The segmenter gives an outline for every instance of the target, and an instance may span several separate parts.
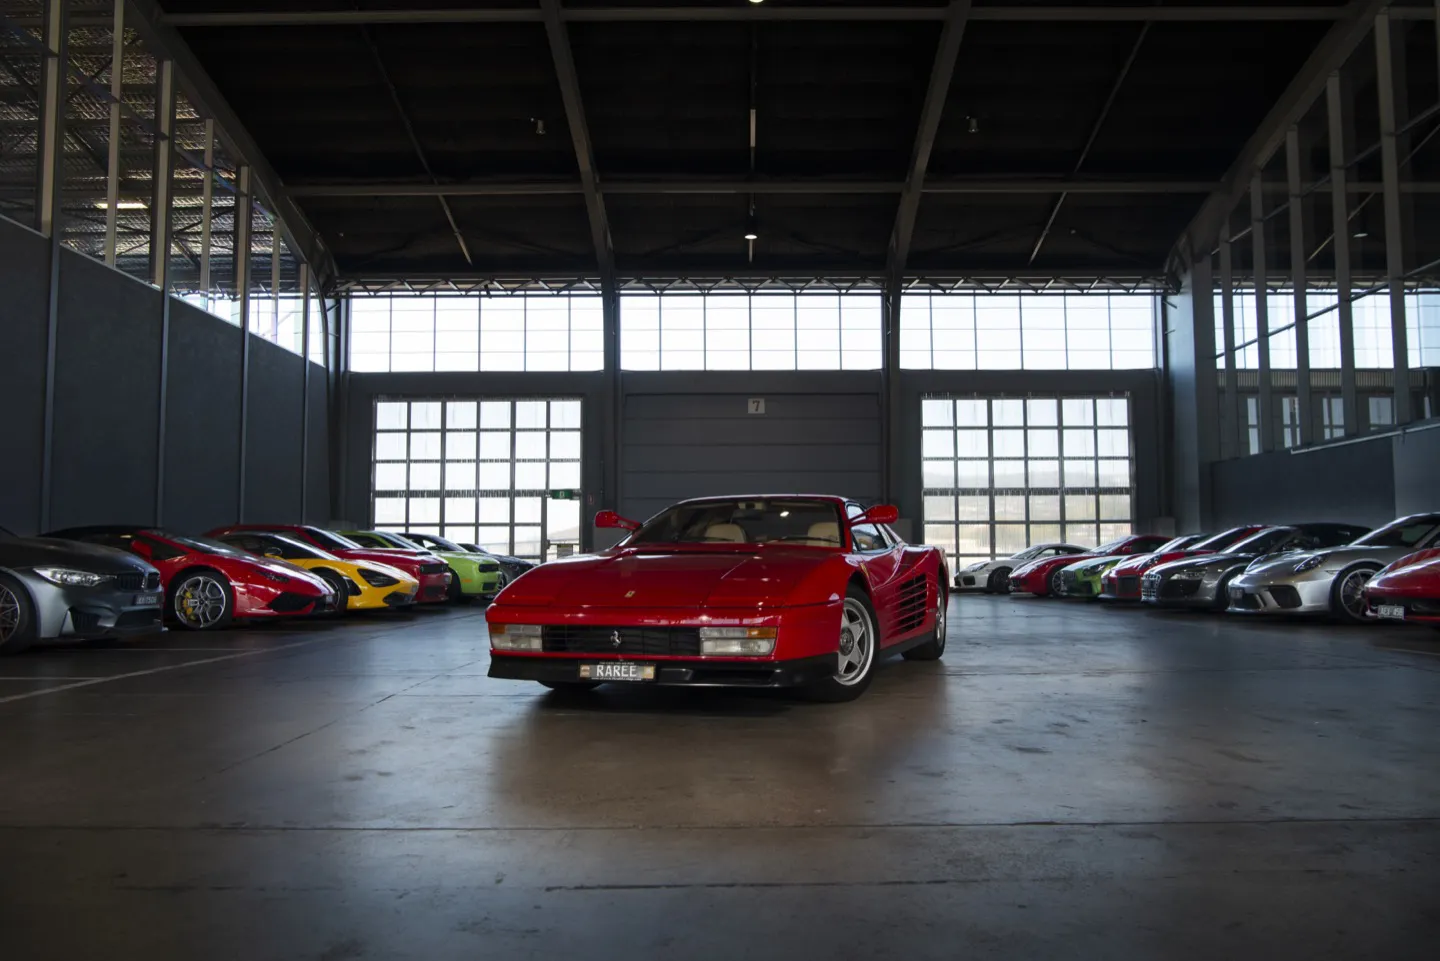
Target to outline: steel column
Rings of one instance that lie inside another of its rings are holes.
[[[1223,332],[1224,360],[1226,379],[1223,401],[1224,419],[1227,425],[1220,439],[1222,449],[1231,457],[1238,457],[1248,453],[1248,449],[1243,442],[1249,433],[1241,422],[1241,407],[1238,389],[1234,292],[1233,254],[1227,222],[1221,238],[1219,250],[1219,273]]]
[[[1274,450],[1274,415],[1273,386],[1271,374],[1268,308],[1268,273],[1265,243],[1264,201],[1259,174],[1252,179],[1251,196],[1251,224],[1253,272],[1255,277],[1256,325],[1259,385],[1258,406],[1258,433],[1261,453]]]
[[[121,106],[123,99],[124,38],[124,2],[115,1],[113,14],[110,89],[112,100],[109,106],[108,131],[109,129],[106,198],[106,227],[104,247],[104,260],[107,265],[115,266],[116,256],[120,170]]]
[[[49,240],[48,263],[48,286],[45,322],[46,350],[42,420],[42,443],[40,473],[39,524],[41,532],[51,528],[54,440],[55,386],[57,363],[59,296],[62,228],[61,186],[64,174],[64,113],[62,97],[68,53],[66,8],[68,0],[46,0],[42,38],[46,51],[42,68],[41,113],[41,166],[38,172],[37,224]]]
[[[302,392],[300,461],[300,523],[308,523],[308,496],[309,406],[311,389],[310,332],[310,305],[311,297],[309,266],[301,261],[299,269],[302,321]]]
[[[1404,283],[1403,213],[1401,204],[1394,74],[1392,65],[1391,22],[1388,14],[1380,14],[1375,20],[1377,87],[1380,127],[1382,186],[1386,256],[1386,278],[1389,289],[1394,376],[1394,423],[1404,426],[1412,420],[1408,360],[1408,339]]]
[[[1354,343],[1348,193],[1346,189],[1347,165],[1347,121],[1341,76],[1337,71],[1328,78],[1326,90],[1331,188],[1334,273],[1337,287],[1343,430],[1346,437],[1359,433],[1358,395]]]
[[[237,190],[235,200],[234,235],[234,272],[238,308],[240,312],[240,390],[238,440],[238,498],[236,515],[237,523],[245,520],[246,494],[248,411],[250,355],[249,309],[251,261],[251,236],[252,196],[251,171],[248,165],[241,165],[237,172]]]
[[[152,282],[160,289],[161,301],[156,468],[155,523],[158,527],[164,523],[164,509],[167,431],[169,346],[171,322],[170,275],[170,247],[172,230],[171,201],[173,154],[173,135],[176,113],[174,66],[170,60],[158,60],[157,65],[155,119],[158,132],[155,141],[153,195],[151,211],[151,256]]]
[[[281,244],[281,232],[279,222],[272,217],[271,222],[271,242],[270,275],[269,279],[272,308],[270,320],[271,342],[279,345],[279,317],[281,306],[280,286],[282,281]]]
[[[203,201],[203,209],[201,231],[201,250],[198,286],[204,292],[208,300],[211,288],[211,266],[213,209],[214,165],[214,120],[207,119],[204,123],[204,161],[206,168],[202,193]]]
[[[1314,442],[1313,405],[1308,324],[1307,289],[1306,281],[1308,256],[1304,236],[1305,221],[1303,199],[1301,191],[1301,156],[1298,127],[1287,132],[1286,143],[1287,176],[1290,193],[1288,214],[1289,218],[1291,276],[1295,317],[1295,334],[1297,357],[1297,372],[1298,444],[1304,446]]]

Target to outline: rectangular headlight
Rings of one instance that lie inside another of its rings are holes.
[[[778,629],[771,627],[702,627],[699,632],[702,655],[768,656],[774,651]]]
[[[538,652],[542,650],[542,628],[537,625],[509,625],[491,623],[489,627],[492,648],[504,651],[529,651]]]

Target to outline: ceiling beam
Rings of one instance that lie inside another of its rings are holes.
[[[976,6],[969,15],[972,21],[1081,23],[1111,22],[1292,22],[1344,20],[1344,8],[1333,6],[1271,6],[1238,4],[1213,6],[1072,6]],[[793,7],[738,4],[724,7],[600,7],[565,9],[559,13],[561,22],[733,22],[834,21],[868,22],[941,21],[947,17],[947,7],[894,5]],[[165,14],[164,21],[171,26],[190,28],[207,27],[381,25],[392,24],[545,23],[544,11],[531,8],[423,9],[409,10],[279,10]],[[1435,19],[1433,7],[1395,7],[1391,12],[1395,19]]]
[[[1376,16],[1388,0],[1352,0],[1343,9],[1344,16],[1330,28],[1244,146],[1217,188],[1205,201],[1172,250],[1166,267],[1178,276],[1187,271],[1197,259],[1210,256],[1225,220],[1249,190],[1251,184],[1283,143],[1287,130],[1299,122],[1325,89],[1328,77],[1342,66],[1370,32]]]
[[[615,271],[613,245],[603,198],[598,187],[593,148],[585,116],[573,54],[560,0],[541,0],[541,11],[575,153],[593,241],[601,276],[607,287],[612,287]]]
[[[882,180],[840,181],[812,178],[760,180],[616,180],[608,178],[595,186],[599,193],[611,195],[714,195],[737,194],[785,195],[892,195],[904,192],[907,182]],[[330,183],[291,184],[287,191],[291,197],[475,197],[584,195],[585,184],[575,181],[549,181],[527,182],[491,181],[440,183],[383,181]],[[1061,178],[931,179],[920,187],[925,194],[1054,194],[1058,192],[1097,195],[1207,194],[1217,186],[1214,181],[1110,181]]]

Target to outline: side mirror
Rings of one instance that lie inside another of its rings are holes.
[[[896,523],[899,518],[898,508],[892,505],[878,505],[869,509],[853,521],[852,524],[859,524],[866,523],[884,525],[890,525]]]
[[[642,525],[636,521],[625,518],[614,511],[605,510],[597,513],[594,519],[594,523],[597,528],[620,529],[632,532],[639,529]]]

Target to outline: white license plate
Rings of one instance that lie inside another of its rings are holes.
[[[628,662],[614,662],[610,663],[582,664],[579,668],[579,675],[582,680],[607,681],[652,681],[655,677],[655,666]]]
[[[157,594],[144,594],[133,597],[133,605],[140,607],[156,607],[160,606],[161,595]]]
[[[1405,608],[1399,605],[1379,605],[1376,609],[1377,615],[1383,619],[1387,619],[1404,620],[1406,615]]]

